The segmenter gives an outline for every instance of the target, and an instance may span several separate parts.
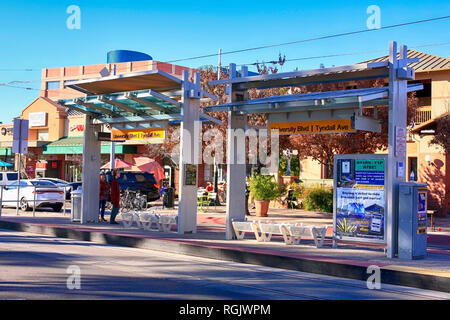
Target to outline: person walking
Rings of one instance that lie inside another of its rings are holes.
[[[112,175],[111,188],[111,192],[110,196],[111,200],[111,203],[113,207],[111,213],[110,224],[118,224],[115,220],[116,217],[119,211],[120,205],[120,189],[118,181],[118,179],[120,176],[120,172],[117,170],[113,170]]]
[[[100,220],[101,222],[105,222],[107,221],[104,217],[106,203],[108,195],[110,191],[110,187],[108,182],[106,180],[106,176],[104,172],[103,171],[100,175],[100,189],[99,202],[100,216]]]

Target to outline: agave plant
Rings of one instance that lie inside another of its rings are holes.
[[[338,221],[337,224],[337,228],[340,232],[347,233],[352,233],[356,232],[357,226],[351,223],[348,219],[344,218],[343,219]]]

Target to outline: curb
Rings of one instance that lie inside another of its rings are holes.
[[[267,253],[253,252],[246,247],[245,251],[204,244],[202,245],[174,240],[152,238],[129,235],[116,235],[104,232],[80,230],[36,224],[5,221],[0,221],[0,228],[24,232],[28,232],[82,241],[87,241],[96,243],[153,250],[220,260],[257,265],[324,275],[366,281],[369,276],[366,266],[357,265],[295,257],[283,256]],[[450,293],[450,282],[448,277],[402,270],[394,270],[387,266],[381,268],[381,282],[385,284],[404,286]]]

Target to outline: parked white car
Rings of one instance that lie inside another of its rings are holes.
[[[60,212],[64,204],[65,198],[65,192],[64,188],[61,188],[49,181],[32,179],[30,180],[20,180],[19,203],[19,208],[25,211],[31,209],[35,206],[36,208],[47,207],[53,208],[54,212]],[[3,188],[2,206],[17,208],[18,184],[18,180]]]
[[[12,172],[5,171],[1,171],[0,174],[0,185],[3,186],[9,185],[18,179],[18,172],[16,172],[10,171]]]

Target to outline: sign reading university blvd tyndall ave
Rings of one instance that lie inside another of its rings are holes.
[[[165,139],[165,132],[164,128],[150,128],[148,129],[138,129],[116,130],[112,130],[111,135],[111,141],[118,140],[127,140],[150,139]]]
[[[352,126],[352,119],[338,119],[336,120],[317,120],[311,121],[293,122],[289,122],[269,123],[269,129],[271,135],[273,130],[278,130],[280,135],[303,134],[333,133],[344,132],[355,132],[355,130]]]

